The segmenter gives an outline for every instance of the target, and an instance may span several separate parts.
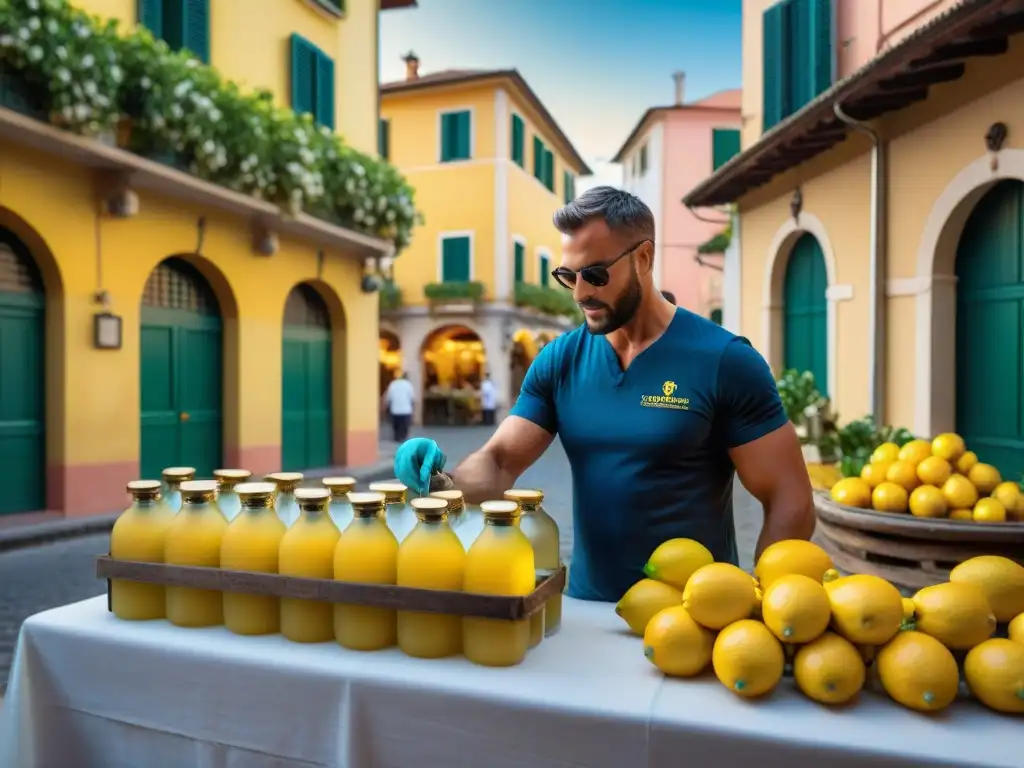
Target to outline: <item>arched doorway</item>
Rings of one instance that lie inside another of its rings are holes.
[[[331,466],[333,420],[332,397],[332,336],[330,312],[326,303],[316,289],[307,284],[298,284],[290,292],[285,303],[282,357],[282,470],[291,471]]]
[[[182,258],[172,257],[160,262],[147,279],[142,298],[140,343],[141,473],[142,477],[159,478],[163,467],[179,465],[194,466],[201,477],[209,477],[222,462],[222,403],[223,399],[222,324],[219,304],[210,285],[194,266]]]
[[[0,514],[42,510],[46,507],[45,398],[45,298],[43,282],[39,269],[27,246],[10,230],[0,227],[0,458],[7,476],[0,498]]]
[[[519,329],[512,337],[513,344],[510,356],[510,402],[515,402],[521,389],[527,370],[539,351],[538,343],[532,332],[526,329]]]
[[[1006,479],[1019,479],[1024,465],[1024,287],[1024,181],[1006,180],[995,185],[978,202],[969,216],[958,244],[955,266],[956,281],[956,429],[983,461],[998,467]]]
[[[379,332],[379,392],[382,397],[391,382],[395,379],[402,370],[401,361],[401,346],[399,338],[395,333],[382,328]]]
[[[475,421],[479,414],[479,388],[486,369],[486,357],[481,338],[475,331],[462,325],[441,327],[429,334],[424,341],[421,351],[423,370],[423,426],[438,425],[467,424]]]
[[[828,315],[827,296],[828,278],[824,256],[820,244],[812,234],[804,233],[794,244],[787,263],[783,288],[783,368],[812,372],[819,391],[828,395]]]

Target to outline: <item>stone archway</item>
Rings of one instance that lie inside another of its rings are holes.
[[[935,200],[923,229],[917,255],[917,273],[907,292],[915,294],[915,396],[914,433],[924,437],[955,429],[956,397],[956,369],[955,346],[948,341],[956,336],[956,288],[955,265],[958,245],[966,223],[977,204],[994,185],[1003,180],[1024,180],[1024,149],[1003,149],[998,155],[998,166],[993,170],[991,154],[981,156],[962,169]]]
[[[784,335],[784,292],[786,271],[793,248],[803,235],[808,234],[814,237],[820,247],[824,261],[827,279],[826,302],[827,390],[834,401],[837,394],[837,336],[836,303],[840,298],[835,295],[836,281],[836,263],[834,249],[823,223],[813,214],[802,211],[796,219],[788,219],[777,231],[767,252],[762,291],[762,341],[764,357],[774,372],[781,373],[784,361],[783,339]]]
[[[487,354],[481,334],[466,325],[455,323],[437,327],[427,334],[418,350],[422,377],[423,425],[447,423],[465,423],[473,421],[480,405],[475,394],[488,371]]]

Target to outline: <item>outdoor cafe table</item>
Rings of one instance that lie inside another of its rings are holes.
[[[740,701],[709,674],[697,680],[664,679],[643,655],[639,638],[627,635],[610,605],[566,599],[562,631],[532,652],[521,666],[503,669],[477,667],[460,658],[427,661],[406,658],[396,649],[373,653],[349,652],[332,643],[299,646],[278,636],[239,637],[222,628],[180,629],[165,622],[123,623],[107,612],[105,596],[37,614],[23,624],[0,722],[0,768],[291,768],[319,766],[354,768],[599,768],[776,766],[847,768],[866,766],[1024,766],[1024,721],[984,711],[972,702],[959,700],[944,716],[928,717],[905,710],[874,693],[864,693],[855,707],[827,709],[800,697],[789,679],[765,702]]]

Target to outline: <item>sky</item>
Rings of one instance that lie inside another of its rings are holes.
[[[686,101],[696,100],[720,90],[741,87],[741,0],[419,0],[417,9],[387,11],[381,15],[381,79],[386,82],[405,78],[403,55],[411,50],[419,57],[421,74],[452,68],[485,69],[517,68],[595,172],[595,177],[578,185],[578,191],[597,183],[620,183],[621,168],[609,162],[647,107],[672,104],[674,97],[673,71],[686,72]]]

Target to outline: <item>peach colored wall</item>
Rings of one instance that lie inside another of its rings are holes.
[[[663,259],[662,287],[674,293],[679,305],[705,316],[715,307],[721,307],[721,272],[708,267],[701,267],[695,260],[695,247],[721,231],[724,225],[701,221],[682,205],[681,198],[713,171],[712,130],[716,128],[738,129],[742,126],[738,105],[736,109],[698,109],[666,110],[664,118],[663,202],[665,211],[661,234]],[[706,209],[698,212],[706,218],[720,221],[724,219],[721,213]],[[721,262],[720,257],[708,261]]]

